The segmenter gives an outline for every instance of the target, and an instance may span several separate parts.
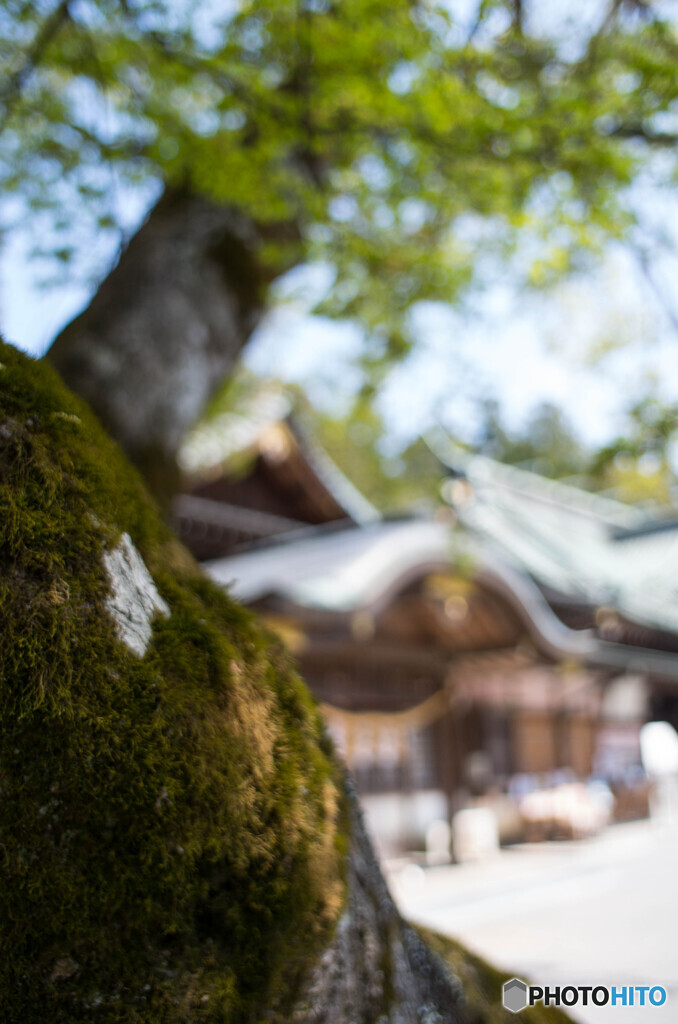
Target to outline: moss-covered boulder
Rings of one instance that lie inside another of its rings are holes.
[[[0,343],[0,1017],[6,1024],[189,1024],[283,1024],[498,1024],[510,1017],[499,1005],[499,976],[446,940],[427,941],[399,918],[364,830],[355,794],[336,763],[313,701],[279,645],[221,590],[209,582],[161,521],[137,476],[86,406],[69,394],[52,370]],[[533,1021],[556,1021],[551,1011],[528,1011]]]
[[[52,370],[3,344],[0,348],[0,921],[0,1004],[5,1022],[247,1020],[260,1006],[285,1006],[311,957],[330,932],[342,901],[341,856],[336,770],[314,704],[283,652],[228,595],[207,581],[162,523],[133,470],[87,409],[63,387]]]

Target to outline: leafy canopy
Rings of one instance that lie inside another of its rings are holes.
[[[247,0],[225,4],[200,0],[6,0],[0,17],[0,182],[5,195],[4,226],[19,223],[29,209],[38,234],[67,267],[79,265],[91,230],[114,230],[134,189],[174,183],[238,206],[258,222],[295,228],[270,234],[273,260],[281,244],[297,247],[293,259],[330,261],[335,280],[320,309],[331,316],[355,318],[366,330],[369,363],[400,355],[411,342],[408,312],[417,301],[451,301],[471,280],[481,251],[507,255],[527,235],[519,265],[536,285],[545,283],[630,224],[623,193],[643,166],[670,179],[674,161],[651,156],[672,153],[674,107],[678,99],[676,28],[650,0],[619,0],[591,5],[567,22],[567,6],[515,0],[481,0],[480,5],[459,0]]]

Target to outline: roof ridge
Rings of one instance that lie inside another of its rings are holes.
[[[424,435],[425,442],[443,465],[452,470],[461,470],[470,482],[487,483],[522,493],[541,501],[568,506],[575,511],[606,521],[610,525],[636,526],[647,519],[646,515],[633,506],[542,476],[531,471],[494,460],[487,456],[470,452],[454,441],[442,427],[438,427]]]
[[[287,420],[302,447],[309,462],[321,481],[332,495],[358,525],[362,525],[382,519],[380,512],[343,472],[328,453],[312,436],[305,422],[304,414],[292,408],[288,414]]]

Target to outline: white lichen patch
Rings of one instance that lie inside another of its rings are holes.
[[[140,657],[145,654],[152,635],[152,619],[156,612],[166,617],[170,614],[170,608],[160,595],[144,562],[127,534],[123,534],[119,543],[112,551],[104,552],[103,559],[105,568],[109,577],[111,589],[106,605],[115,622],[119,639],[132,651]]]

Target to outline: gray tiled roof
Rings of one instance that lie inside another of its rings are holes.
[[[272,592],[282,595],[303,607],[320,608],[337,611],[351,611],[368,606],[377,601],[400,578],[422,563],[443,564],[451,562],[452,540],[449,529],[437,522],[408,520],[375,523],[351,529],[329,531],[312,529],[304,536],[269,545],[238,555],[206,563],[206,569],[217,582],[229,585],[234,596],[245,601],[252,601]]]
[[[645,625],[678,632],[678,521],[657,522],[640,509],[589,493],[483,457],[471,455],[439,433],[428,440],[441,461],[470,484],[468,500],[454,503],[454,486],[449,482],[442,490],[455,506],[462,527],[480,543],[491,543],[502,556],[544,586],[568,598],[594,605],[609,605],[632,620]]]
[[[437,568],[456,566],[460,553],[478,581],[487,584],[512,604],[540,649],[553,659],[573,658],[623,671],[651,672],[678,680],[678,656],[602,641],[589,630],[571,630],[557,618],[531,576],[489,541],[482,544],[442,523],[426,520],[384,521],[337,531],[310,529],[305,535],[257,548],[245,553],[205,564],[208,573],[241,600],[249,603],[270,595],[279,595],[301,609],[314,609],[347,614],[364,609],[376,611],[412,579]]]

